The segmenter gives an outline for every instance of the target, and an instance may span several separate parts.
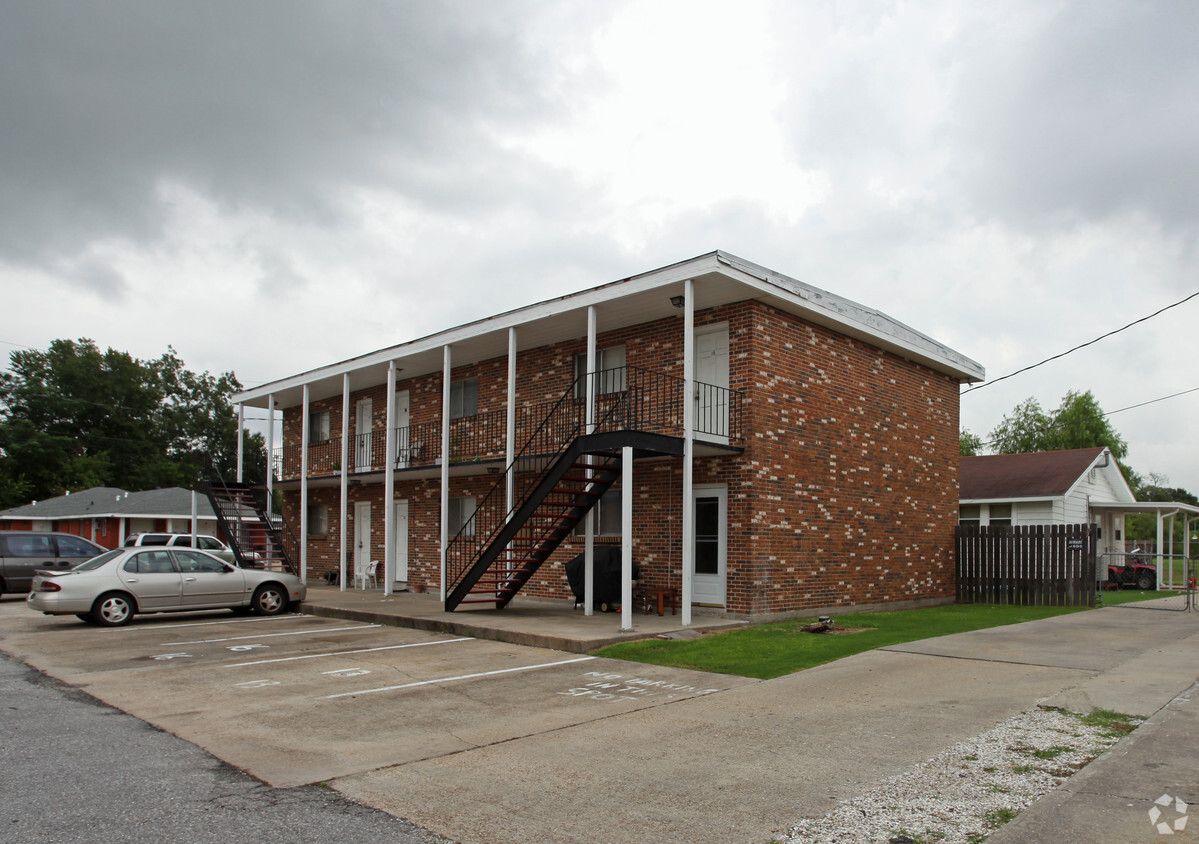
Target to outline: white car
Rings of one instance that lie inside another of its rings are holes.
[[[188,533],[140,533],[127,537],[122,547],[148,546],[192,547],[192,535]],[[227,544],[213,536],[199,533],[196,537],[197,548],[232,564],[237,564],[233,550]],[[256,552],[248,552],[248,563],[253,566],[260,558]]]
[[[287,573],[239,568],[198,550],[169,547],[128,547],[107,552],[68,571],[37,571],[26,603],[29,608],[48,615],[73,614],[86,621],[104,626],[118,626],[128,623],[135,614],[227,608],[273,616],[296,606],[306,598],[306,585],[299,578]]]

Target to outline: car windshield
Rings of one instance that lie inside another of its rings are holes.
[[[120,554],[125,553],[121,550],[117,549],[105,553],[93,558],[74,567],[74,570],[81,571],[93,570],[100,567]]]

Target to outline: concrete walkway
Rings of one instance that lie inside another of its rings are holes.
[[[1136,732],[987,840],[1000,844],[1047,841],[1135,842],[1161,840],[1147,813],[1162,794],[1199,805],[1199,689],[1199,614],[1112,607],[1034,622],[931,639],[859,654],[835,663],[669,707],[621,716],[618,742],[612,736],[613,720],[338,780],[335,786],[351,796],[466,841],[580,840],[757,842],[804,815],[819,815],[858,792],[1039,703],[1084,712],[1100,707],[1149,718]],[[631,636],[619,631],[619,615],[584,617],[567,604],[525,600],[509,610],[445,614],[434,596],[353,592],[312,588],[306,611],[583,652]],[[660,634],[680,635],[679,617],[636,614],[632,638]],[[731,623],[715,615],[697,618],[695,628],[711,629]],[[1173,803],[1160,816],[1171,823],[1179,816]],[[1199,840],[1199,819],[1184,833]],[[499,812],[496,806],[521,806],[520,812]]]
[[[446,612],[436,594],[403,592],[384,597],[382,590],[341,590],[337,587],[310,585],[303,611],[319,616],[376,622],[434,632],[488,639],[576,653],[586,653],[611,644],[656,636],[685,636],[687,631],[730,629],[745,626],[746,622],[721,618],[718,610],[694,607],[691,626],[683,627],[680,617],[664,607],[664,614],[658,617],[655,605],[647,615],[640,605],[633,613],[633,631],[621,631],[621,613],[596,613],[586,617],[582,608],[574,609],[571,600],[547,600],[518,596],[503,610],[475,608]]]

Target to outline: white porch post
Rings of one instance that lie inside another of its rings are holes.
[[[340,488],[339,579],[339,590],[345,592],[348,571],[347,548],[348,494],[349,440],[349,422],[351,377],[348,372],[343,374],[343,385],[341,451],[340,463],[341,467]]]
[[[388,365],[386,402],[385,435],[384,522],[384,596],[392,595],[395,578],[395,507],[394,502],[396,441],[393,432],[395,420],[396,366],[393,359]]]
[[[511,466],[514,460],[515,448],[517,353],[517,335],[515,327],[510,327],[508,334],[508,376],[506,422],[505,467]],[[514,505],[515,473],[514,469],[506,473],[506,513],[510,514]]]
[[[304,384],[302,394],[302,416],[301,457],[300,478],[301,482],[300,499],[300,579],[306,581],[307,565],[308,507],[308,476],[309,472],[308,461],[309,417],[310,389],[309,384]]]
[[[681,588],[682,626],[691,625],[695,535],[693,489],[693,472],[695,397],[694,373],[695,365],[694,330],[694,282],[689,279],[685,281],[683,414],[684,418],[684,454],[683,458]]]
[[[440,595],[443,603],[447,596],[447,570],[449,497],[450,429],[451,379],[452,359],[451,348],[448,344],[443,347],[443,386],[442,409],[441,449],[440,530]]]
[[[589,435],[595,432],[595,385],[597,319],[595,306],[589,306],[587,312],[587,339],[585,387],[585,431]],[[594,505],[585,515],[585,531],[584,554],[585,563],[584,582],[584,611],[586,616],[591,616],[594,611],[594,546],[596,509]],[[592,476],[589,469],[588,477]],[[588,462],[592,461],[589,455]]]
[[[622,449],[622,493],[621,497],[622,519],[622,553],[621,562],[622,566],[621,577],[622,588],[621,599],[621,631],[632,631],[633,588],[632,583],[633,557],[633,448],[625,445]]]
[[[245,415],[245,410],[244,403],[238,403],[238,429],[237,450],[236,473],[236,482],[243,483],[244,449]]]
[[[190,528],[192,548],[198,548],[197,540],[198,528],[198,501],[197,492],[193,489],[191,492],[191,517]],[[94,525],[93,527],[93,537],[94,535]]]
[[[268,426],[266,442],[266,488],[267,494],[266,511],[269,518],[273,513],[274,436],[274,403],[273,393],[268,395],[268,419]],[[302,440],[306,437],[307,427],[307,418],[301,420],[301,430]]]

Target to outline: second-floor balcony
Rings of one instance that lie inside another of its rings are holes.
[[[684,379],[634,367],[622,367],[595,373],[595,424],[597,430],[638,430],[674,436],[683,436]],[[442,465],[442,421],[438,420],[351,435],[344,455],[340,436],[308,444],[308,478],[337,477],[343,469],[352,476],[386,471],[389,434],[396,471],[428,469]],[[449,464],[503,462],[507,447],[507,410],[500,409],[449,420]],[[735,446],[743,440],[742,421],[743,392],[716,385],[694,382],[695,432],[696,440]],[[562,400],[518,406],[515,411],[515,447],[518,451],[546,422],[548,413],[562,405]],[[301,478],[302,448],[298,443],[273,450],[274,476],[279,482]],[[580,427],[585,425],[586,404],[582,378],[567,398]]]

